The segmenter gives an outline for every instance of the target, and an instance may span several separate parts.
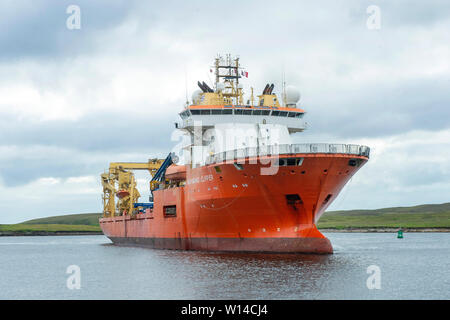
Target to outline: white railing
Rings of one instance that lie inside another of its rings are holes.
[[[345,154],[369,157],[370,152],[370,148],[366,146],[346,144],[335,144],[317,143],[315,144],[288,144],[259,147],[254,147],[232,150],[219,153],[209,156],[206,160],[206,164],[219,163],[230,160],[233,160],[259,156],[285,155],[294,154],[314,154],[318,153],[333,154]]]

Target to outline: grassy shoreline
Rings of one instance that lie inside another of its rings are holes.
[[[91,235],[103,235],[102,231],[96,232],[92,231],[82,232],[72,231],[74,232],[60,231],[53,232],[37,231],[33,231],[25,232],[15,231],[13,232],[0,232],[0,237],[7,237],[28,236],[70,236]]]
[[[317,225],[318,229],[323,232],[396,232],[400,227],[406,232],[450,232],[450,203],[423,205],[409,207],[398,207],[368,210],[331,211],[324,214],[320,219]],[[88,213],[84,214],[75,214],[49,217],[45,218],[29,220],[18,224],[0,225],[0,236],[29,235],[69,235],[102,234],[98,221],[101,216],[101,213]]]
[[[381,228],[383,227],[377,228],[368,227],[366,228],[344,228],[346,229],[338,228],[319,228],[320,231],[324,233],[396,233],[400,228]],[[434,233],[439,232],[450,232],[450,228],[427,228],[402,228],[403,232],[421,233],[426,232],[430,232]]]
[[[56,236],[79,235],[101,235],[103,234],[99,226],[81,225],[69,225],[47,224],[36,224],[34,225],[20,224],[14,225],[0,225],[0,237],[5,236]],[[397,232],[398,228],[386,227],[350,227],[346,228],[340,227],[328,227],[326,228],[319,228],[320,231],[324,233],[393,233]],[[416,227],[414,228],[401,228],[405,232],[450,232],[450,228],[442,227],[436,227],[432,228],[428,227]]]
[[[85,231],[87,232],[79,231],[56,231],[52,232],[38,231],[26,231],[28,232],[14,231],[11,232],[5,231],[0,232],[0,237],[7,237],[30,236],[75,236],[98,235],[103,235],[103,231]],[[330,233],[396,233],[398,229],[378,229],[368,228],[366,229],[319,229],[323,234]],[[426,228],[422,229],[403,229],[404,233],[450,233],[450,229],[438,228]]]
[[[4,225],[0,225],[0,236],[26,236],[49,235],[83,235],[98,234],[102,234],[101,230],[99,226],[91,225],[76,225],[54,224],[11,224],[7,225],[3,224]]]

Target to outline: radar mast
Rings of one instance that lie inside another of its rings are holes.
[[[231,54],[227,54],[225,58],[219,55],[215,58],[216,92],[221,92],[226,102],[230,104],[236,105],[243,104],[243,85],[238,83],[241,76],[239,59],[238,55],[232,59]],[[221,83],[221,78],[223,80]]]

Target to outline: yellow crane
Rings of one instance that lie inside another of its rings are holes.
[[[101,180],[103,188],[103,217],[113,217],[117,215],[130,214],[134,214],[135,209],[133,204],[138,201],[140,194],[136,187],[136,182],[132,170],[148,170],[153,177],[163,163],[165,159],[151,159],[146,163],[118,162],[110,163],[109,171],[101,174]],[[118,197],[117,204],[114,196]]]

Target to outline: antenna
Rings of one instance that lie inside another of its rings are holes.
[[[189,105],[188,96],[188,91],[187,76],[187,71],[186,64],[184,69],[185,73],[185,85],[186,105],[187,106]]]
[[[285,74],[284,63],[283,61],[282,68],[282,93],[283,107],[286,107],[286,89]]]
[[[226,54],[223,59],[219,54],[215,60],[216,90],[217,86],[222,77],[223,81],[224,89],[221,91],[225,101],[229,104],[243,104],[243,87],[239,84],[240,72],[241,66],[239,62],[239,56],[232,57],[231,54]]]

